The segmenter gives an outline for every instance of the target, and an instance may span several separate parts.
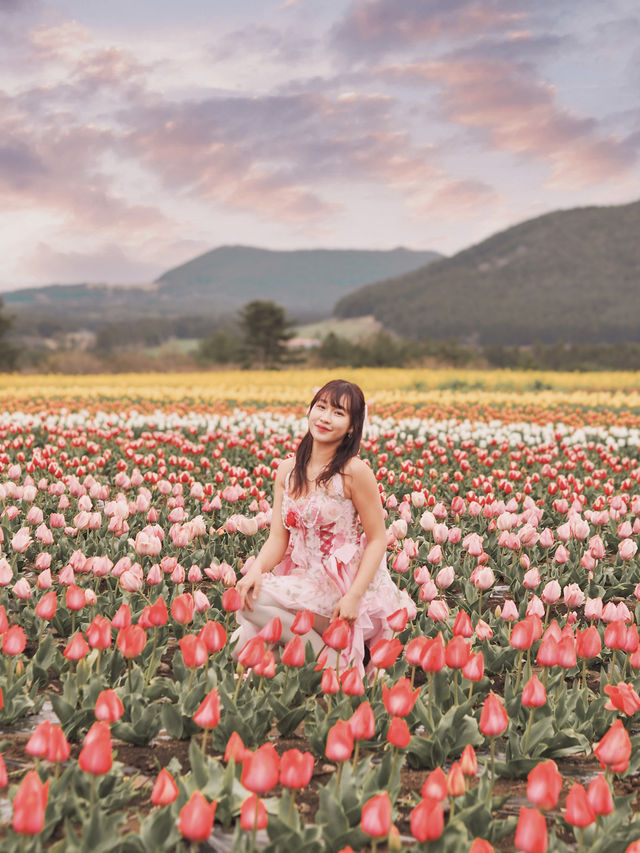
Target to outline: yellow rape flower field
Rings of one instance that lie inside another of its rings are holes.
[[[85,375],[32,375],[0,374],[0,399],[6,402],[58,400],[176,402],[187,400],[206,405],[221,402],[240,404],[302,404],[308,401],[315,389],[331,378],[342,376],[360,384],[368,398],[377,406],[400,405],[414,407],[433,405],[445,408],[463,402],[472,406],[531,405],[548,407],[563,406],[622,408],[629,409],[640,408],[640,372],[614,372],[572,373],[500,370],[490,371],[458,369],[343,369],[332,370],[220,371],[157,374],[153,373]]]

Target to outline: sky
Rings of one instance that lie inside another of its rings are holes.
[[[250,245],[273,249],[409,247],[450,255],[516,223],[557,209],[626,203],[640,199],[640,3],[636,0],[244,0],[57,0],[0,0],[0,291],[40,284],[85,282],[142,283],[219,245]]]

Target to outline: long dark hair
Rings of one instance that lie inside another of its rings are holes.
[[[314,396],[309,406],[309,412],[319,400],[326,400],[332,407],[342,407],[349,413],[350,427],[330,462],[320,473],[316,480],[316,487],[327,483],[338,473],[342,471],[347,461],[358,454],[361,441],[366,408],[364,394],[358,385],[345,380],[335,379],[325,384]],[[292,476],[292,494],[299,495],[305,490],[307,479],[306,474],[314,440],[308,430],[297,448]]]

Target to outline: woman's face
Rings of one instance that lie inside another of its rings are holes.
[[[333,444],[337,447],[350,429],[351,421],[349,413],[346,407],[346,400],[341,400],[339,405],[333,405],[328,398],[319,398],[309,412],[308,418],[309,424],[309,430],[314,440],[324,444]]]

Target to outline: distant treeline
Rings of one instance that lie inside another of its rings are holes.
[[[585,370],[640,370],[640,343],[611,344],[553,345],[538,344],[531,347],[506,347],[498,345],[479,347],[464,346],[454,339],[442,341],[407,341],[382,332],[366,339],[354,342],[332,333],[326,336],[317,347],[307,351],[302,359],[305,363],[329,367],[347,366],[356,367],[397,367],[419,365],[426,362],[458,367],[485,364],[492,367],[538,370],[561,370],[566,371]],[[198,356],[202,363],[232,364],[242,363],[242,345],[237,336],[223,330],[219,330],[201,343]]]

